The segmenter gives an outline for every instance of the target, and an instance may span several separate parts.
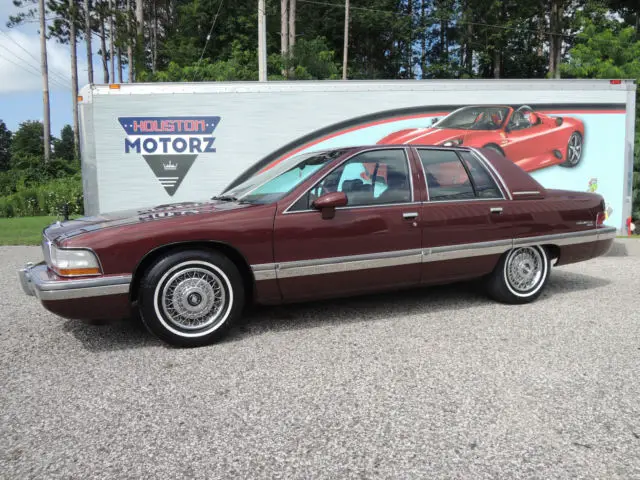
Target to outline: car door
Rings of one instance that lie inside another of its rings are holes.
[[[427,185],[427,200],[423,203],[421,213],[423,260],[421,282],[427,284],[477,277],[491,272],[500,256],[509,249],[514,235],[514,225],[523,222],[506,193],[490,170],[477,155],[467,150],[416,149]]]
[[[392,147],[361,151],[338,166],[290,205],[279,205],[274,224],[274,259],[277,266],[277,277],[283,299],[287,301],[375,291],[420,284],[421,234],[419,223],[419,203],[413,188],[416,173],[410,166],[407,147]],[[337,191],[345,193],[349,203],[344,207],[336,208],[334,218],[323,218],[322,213],[313,208],[313,200],[323,195]]]

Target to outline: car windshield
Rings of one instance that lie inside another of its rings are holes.
[[[277,201],[286,195],[314,173],[347,151],[348,150],[333,150],[329,151],[308,153],[291,157],[266,170],[262,170],[235,187],[225,192],[223,196],[216,198],[235,200],[239,200],[250,203],[259,203],[263,204]]]
[[[474,106],[472,107],[465,107],[455,111],[433,125],[434,128],[447,129],[478,130],[495,130],[500,128],[503,124],[509,112],[509,107],[492,107]]]

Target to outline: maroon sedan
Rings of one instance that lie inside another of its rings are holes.
[[[224,194],[204,202],[170,205],[55,223],[44,230],[43,246],[45,262],[24,267],[19,274],[25,292],[38,297],[46,309],[65,318],[95,320],[129,317],[135,307],[150,331],[169,343],[182,346],[199,346],[219,339],[240,316],[246,303],[270,304],[358,294],[485,277],[488,293],[496,300],[511,303],[527,303],[539,296],[549,277],[550,265],[570,264],[603,255],[612,244],[616,229],[604,226],[604,201],[598,194],[545,189],[518,166],[493,151],[463,147],[397,146],[378,145],[301,154],[276,163],[257,164],[236,180]]]

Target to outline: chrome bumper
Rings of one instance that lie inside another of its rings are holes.
[[[20,283],[24,292],[30,296],[34,296],[41,300],[47,301],[56,300],[63,300],[111,295],[124,294],[129,292],[132,275],[105,276],[88,278],[74,278],[70,279],[59,277],[50,271],[44,262],[35,265],[29,263],[18,272]]]

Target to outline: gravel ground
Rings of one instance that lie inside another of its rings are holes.
[[[296,306],[263,309],[250,314],[247,324],[221,345],[185,351],[166,347],[131,321],[99,326],[58,319],[21,293],[14,271],[27,260],[36,260],[40,253],[36,247],[0,248],[0,477],[10,479],[35,478],[473,478],[640,478],[640,326],[638,308],[640,257],[607,257],[554,270],[546,293],[533,305],[505,306],[490,302],[467,285]]]

